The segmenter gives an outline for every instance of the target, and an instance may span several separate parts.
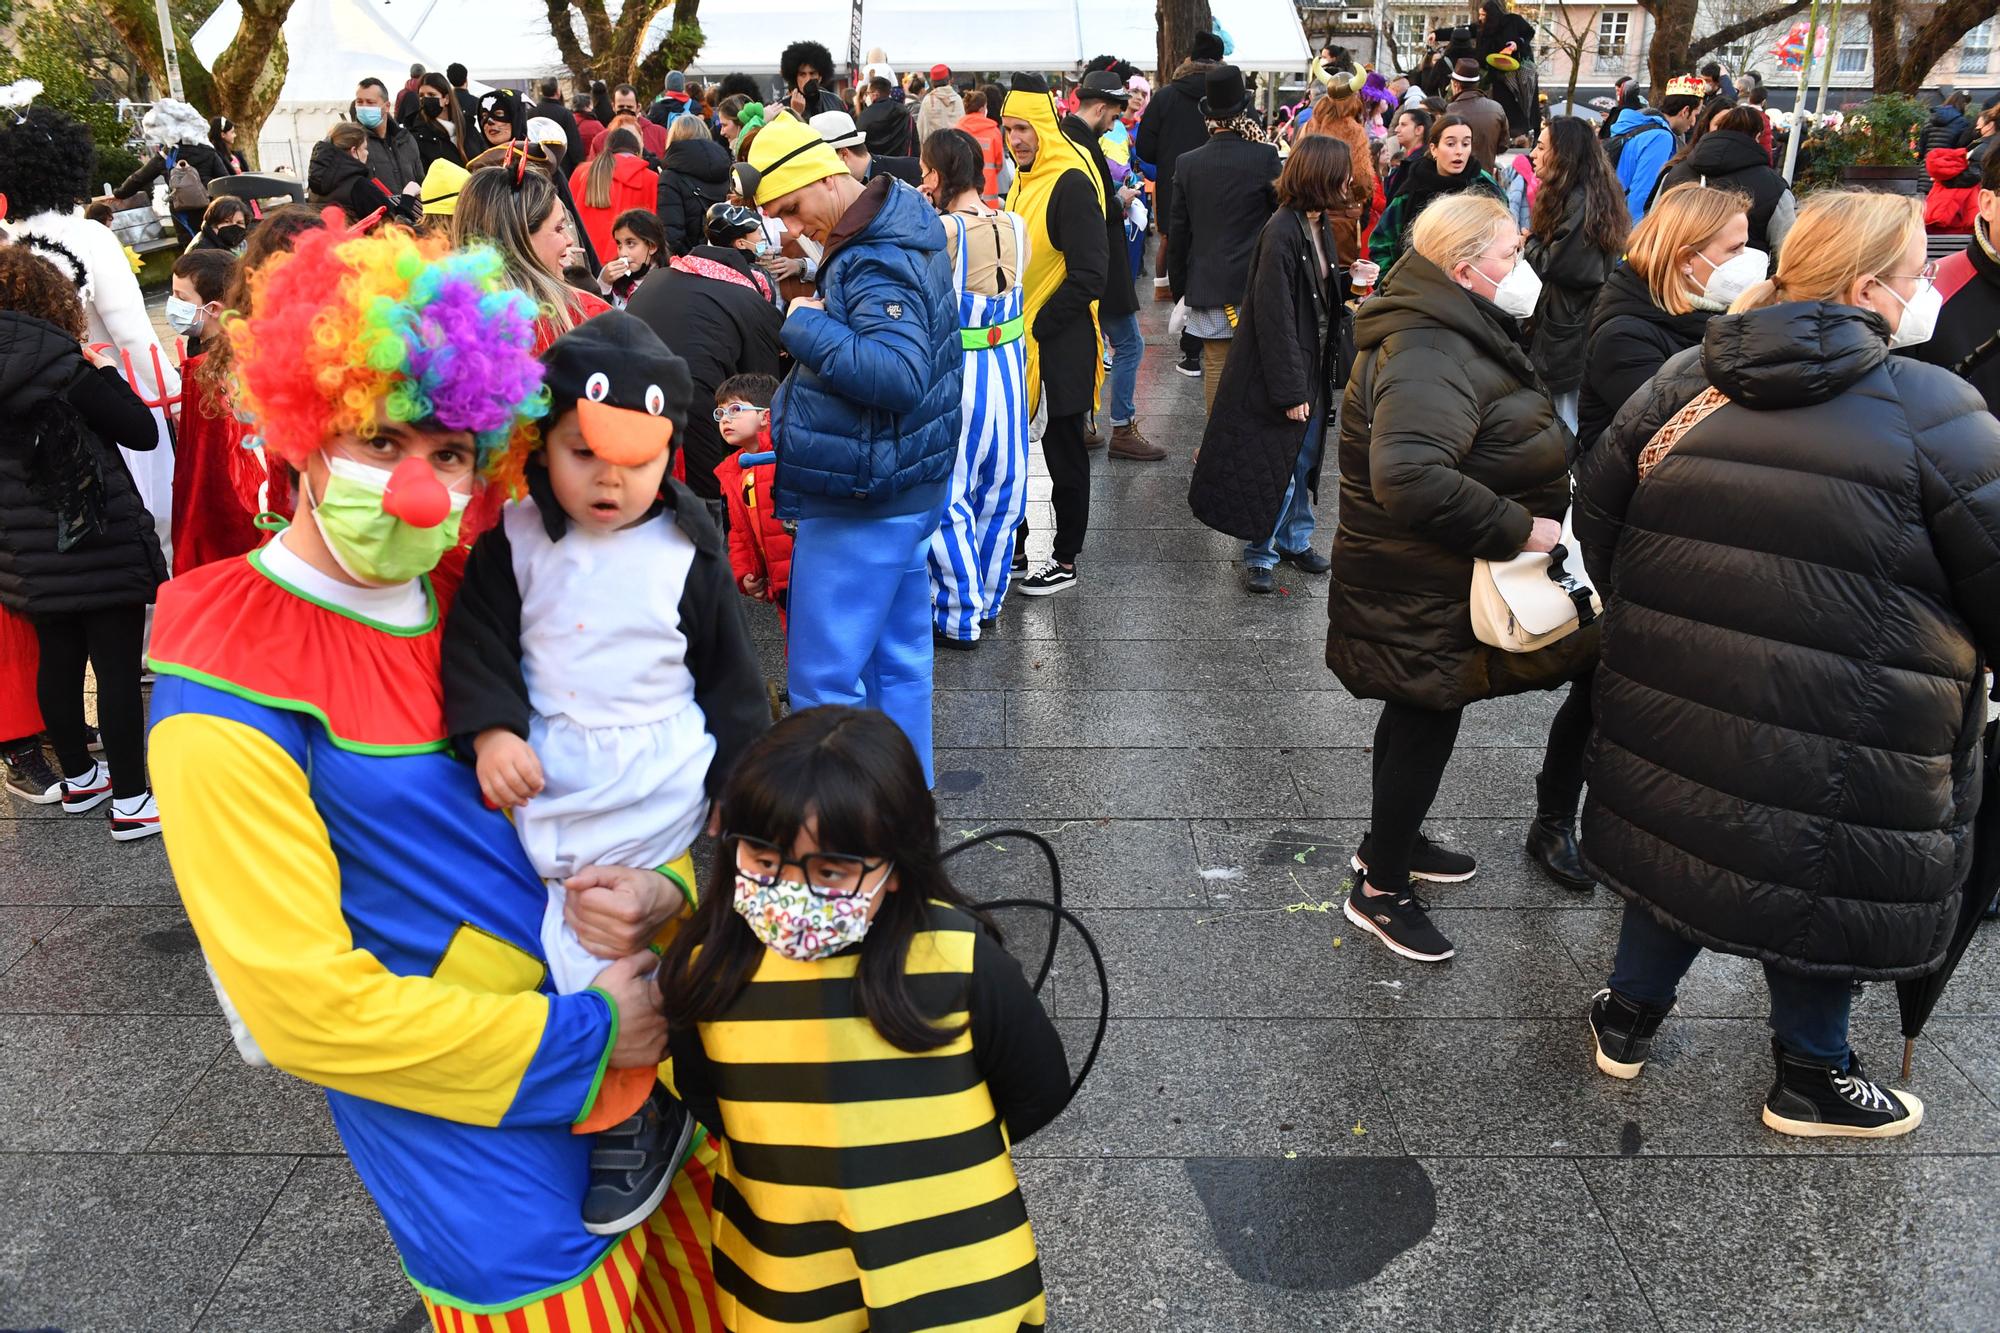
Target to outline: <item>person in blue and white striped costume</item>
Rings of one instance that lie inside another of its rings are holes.
[[[951,259],[964,359],[961,441],[947,505],[929,551],[935,642],[944,647],[971,651],[982,631],[995,624],[1008,586],[1016,534],[1025,514],[1029,414],[1026,402],[1023,275],[1030,251],[1026,223],[1016,214],[990,209],[981,201],[985,162],[977,141],[961,130],[937,130],[922,143],[923,189],[940,211]]]

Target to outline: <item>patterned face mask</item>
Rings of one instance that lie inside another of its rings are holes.
[[[863,940],[870,925],[868,910],[875,893],[870,890],[830,897],[800,881],[748,874],[739,869],[735,880],[734,907],[764,945],[795,961],[809,962],[827,958]]]

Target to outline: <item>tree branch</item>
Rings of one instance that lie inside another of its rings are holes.
[[[1934,8],[1903,49],[1899,67],[1891,80],[1877,63],[1877,90],[1915,93],[1937,61],[1959,43],[1970,29],[2000,13],[2000,0],[1946,0]],[[1882,49],[1880,29],[1875,27],[1874,4],[1870,16],[1878,56]],[[1896,44],[1892,34],[1890,41],[1891,50]],[[1887,7],[1887,0],[1876,0]]]
[[[570,20],[568,0],[544,0],[551,31],[565,65],[574,73],[581,74],[589,70],[590,58],[578,41]],[[120,0],[122,4],[133,0]]]
[[[1690,64],[1701,57],[1763,30],[1807,10],[1809,6],[1807,0],[1792,0],[1746,17],[1692,41],[1686,54]]]
[[[145,0],[105,0],[105,15],[137,59],[146,74],[159,89],[168,89],[169,81],[154,7]],[[211,72],[193,51],[185,34],[177,31],[175,47],[185,95],[190,104],[206,109],[215,104]],[[289,9],[289,0],[281,0],[285,9]]]

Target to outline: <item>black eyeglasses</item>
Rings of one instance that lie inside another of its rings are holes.
[[[724,833],[723,837],[736,843],[737,870],[761,884],[770,884],[781,878],[786,867],[798,867],[807,887],[817,896],[830,899],[864,896],[873,886],[863,887],[866,879],[890,864],[890,857],[872,861],[857,855],[819,851],[798,859],[790,858],[774,844],[762,839],[734,833]]]

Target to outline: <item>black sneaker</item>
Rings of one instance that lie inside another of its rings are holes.
[[[1315,575],[1325,574],[1330,571],[1332,563],[1330,558],[1309,547],[1301,552],[1279,552],[1281,560],[1305,573]]]
[[[1014,575],[1025,575],[1029,570],[1029,561],[1024,549],[1017,549],[1010,564],[1010,573]]]
[[[1845,1070],[1786,1052],[1774,1037],[1771,1043],[1778,1073],[1762,1110],[1762,1123],[1778,1132],[1799,1137],[1893,1138],[1907,1133],[1922,1124],[1924,1104],[1912,1093],[1884,1089],[1864,1076],[1858,1057],[1851,1053]]]
[[[979,628],[984,632],[990,632],[997,628],[997,616],[993,617],[983,618],[978,621]]]
[[[1410,874],[1412,879],[1436,883],[1457,883],[1472,879],[1477,872],[1477,863],[1474,857],[1439,846],[1420,831],[1410,855]],[[1355,871],[1366,874],[1370,852],[1370,835],[1364,834],[1361,844],[1351,863]]]
[[[956,638],[934,627],[933,640],[935,647],[965,652],[975,651],[978,645],[976,640]]]
[[[95,761],[89,773],[73,778],[65,778],[61,783],[61,802],[65,813],[82,813],[90,811],[111,797],[112,785],[108,767],[101,761]]]
[[[589,1180],[583,1207],[584,1229],[597,1235],[620,1235],[640,1224],[660,1206],[691,1143],[696,1124],[686,1108],[659,1084],[635,1116],[597,1135],[589,1159]]]
[[[1362,881],[1358,876],[1343,907],[1344,914],[1354,925],[1375,935],[1394,952],[1409,959],[1426,962],[1442,962],[1454,956],[1456,948],[1435,926],[1428,917],[1426,904],[1409,887],[1400,895],[1367,896]]]
[[[61,779],[49,762],[40,744],[35,743],[0,756],[0,765],[4,765],[6,790],[30,803],[40,805],[52,804],[62,799],[63,785]]]
[[[1176,362],[1175,369],[1181,374],[1199,379],[1203,373],[1201,358],[1198,354],[1191,354],[1182,357]]]
[[[1078,574],[1074,565],[1066,566],[1054,560],[1048,560],[1017,585],[1020,592],[1029,596],[1045,596],[1057,593],[1075,585],[1078,581]]]
[[[1654,1036],[1672,1007],[1659,1008],[1630,1000],[1607,987],[1594,995],[1589,1013],[1589,1020],[1595,1043],[1595,1062],[1600,1071],[1613,1077],[1629,1080],[1638,1077],[1647,1061]]]
[[[1245,587],[1251,594],[1271,594],[1277,591],[1273,571],[1269,567],[1247,566],[1245,573]]]

